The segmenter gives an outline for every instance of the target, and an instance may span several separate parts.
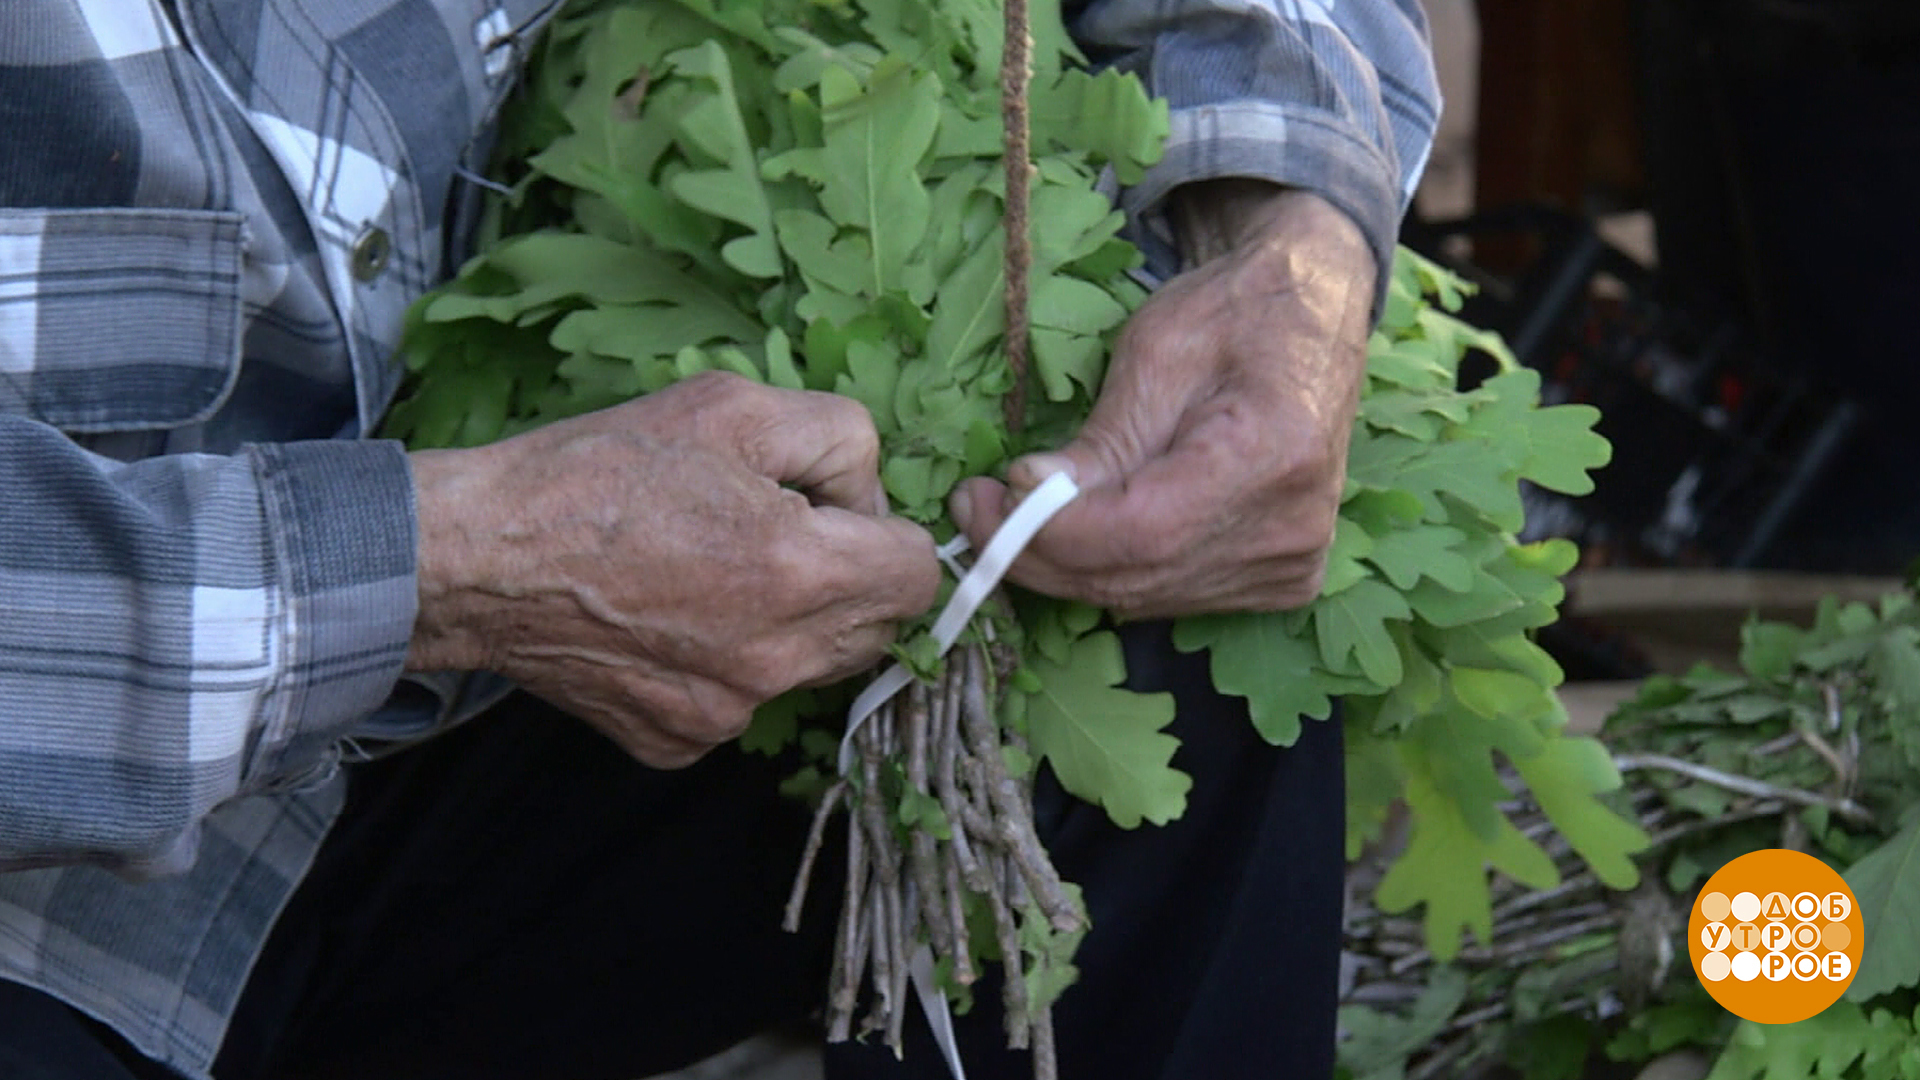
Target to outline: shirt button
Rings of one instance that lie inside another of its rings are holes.
[[[379,227],[369,227],[357,239],[352,250],[351,271],[356,280],[363,283],[371,282],[380,275],[388,263],[392,249],[390,235]]]

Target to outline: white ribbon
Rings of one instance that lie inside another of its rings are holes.
[[[933,1035],[943,1054],[954,1080],[966,1080],[966,1075],[960,1056],[953,1024],[951,1008],[935,977],[932,951],[928,945],[922,944],[915,949],[910,962],[910,978],[918,999]]]
[[[957,641],[962,630],[1040,529],[1081,492],[1067,472],[1055,472],[1023,499],[990,539],[982,555],[961,580],[931,630],[941,656]],[[854,734],[878,708],[912,681],[912,675],[899,663],[890,666],[859,695],[851,707],[838,758],[839,771],[845,776],[852,767]],[[949,545],[941,554],[950,556],[965,549]]]
[[[932,634],[942,657],[952,647],[967,624],[1041,528],[1081,492],[1067,472],[1055,472],[1025,497],[991,537],[981,556],[962,578],[932,627]],[[949,1004],[934,978],[932,950],[923,944],[916,949],[910,963],[911,980],[935,1038],[955,1080],[965,1080]],[[848,775],[853,765],[853,738],[856,732],[880,706],[911,683],[913,676],[899,663],[891,665],[858,696],[851,707],[838,758],[840,774]],[[951,567],[957,566],[953,558],[967,549],[964,534],[939,550],[940,557]]]

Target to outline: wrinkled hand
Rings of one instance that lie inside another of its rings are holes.
[[[1118,340],[1100,397],[1078,437],[1057,452],[1021,458],[1010,467],[1007,485],[980,477],[960,487],[950,508],[976,546],[986,542],[1019,497],[1060,468],[1069,469],[1084,491],[1041,531],[1011,572],[1011,579],[1045,594],[1091,602],[1130,617],[1291,608],[1311,602],[1320,587],[1344,481],[1346,453],[1364,362],[1376,265],[1361,232],[1343,213],[1315,195],[1260,185],[1253,199],[1243,181],[1234,183],[1210,220],[1200,211],[1182,236],[1204,261],[1166,284],[1133,316]]]
[[[619,407],[564,421],[486,447],[414,454],[420,525],[420,609],[409,667],[496,670],[591,723],[640,760],[663,768],[685,765],[744,730],[755,706],[797,685],[823,683],[853,674],[878,658],[893,639],[895,621],[924,612],[934,599],[940,577],[930,534],[904,519],[889,517],[877,472],[877,441],[869,414],[855,402],[831,395],[770,389],[731,375],[709,374]]]

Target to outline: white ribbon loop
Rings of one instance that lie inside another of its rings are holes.
[[[964,576],[931,628],[940,655],[945,656],[973,615],[1002,580],[1012,564],[1049,520],[1081,493],[1078,486],[1069,474],[1057,471],[1026,496],[992,536],[980,558]],[[849,774],[852,764],[852,740],[856,731],[881,705],[913,681],[910,673],[898,663],[890,666],[858,696],[851,707],[837,762],[841,775]]]

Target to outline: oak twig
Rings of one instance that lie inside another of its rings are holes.
[[[783,921],[783,928],[790,933],[798,931],[809,884],[818,855],[824,844],[825,827],[847,790],[847,783],[844,779],[834,783],[825,793],[812,819],[802,858],[790,895]]]

